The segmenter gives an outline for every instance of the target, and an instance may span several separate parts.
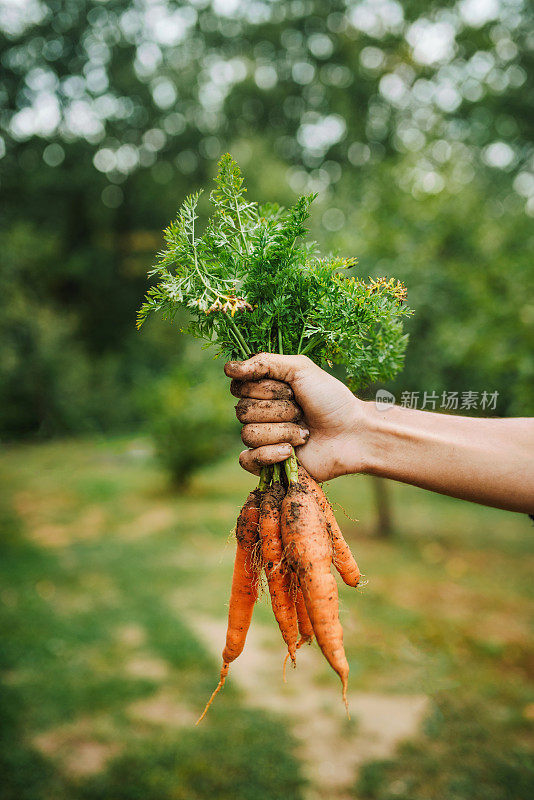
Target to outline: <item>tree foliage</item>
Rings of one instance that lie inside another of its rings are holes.
[[[8,325],[12,292],[19,295],[18,316],[36,320],[36,306],[50,314],[34,341],[56,328],[61,352],[98,375],[101,363],[117,362],[108,389],[121,402],[140,378],[126,377],[127,370],[146,375],[162,369],[176,346],[153,339],[154,325],[135,338],[132,321],[145,287],[144,267],[165,222],[176,212],[177,199],[206,184],[215,160],[228,149],[247,170],[247,183],[254,197],[288,205],[296,194],[320,194],[312,207],[311,232],[322,248],[359,256],[362,275],[394,274],[407,284],[417,315],[406,321],[411,337],[403,383],[409,389],[490,387],[492,375],[501,394],[499,413],[527,413],[531,408],[533,316],[528,294],[517,289],[528,280],[534,198],[531,76],[533,72],[532,5],[522,0],[475,3],[315,0],[222,4],[106,0],[44,0],[0,5],[0,46],[3,78],[0,93],[0,156],[3,202],[0,206],[2,238],[26,227],[30,254],[18,270],[8,269],[3,251],[4,292],[0,297],[0,314]],[[4,363],[9,365],[3,430],[63,432],[83,428],[83,413],[69,423],[65,413],[50,415],[36,398],[39,384],[13,365],[12,354],[25,351],[9,332]],[[63,397],[61,370],[48,370],[44,347],[36,346],[33,357],[37,372],[51,375],[49,396]],[[201,214],[207,208],[207,195],[198,200]],[[54,258],[49,258],[47,243],[54,239]],[[96,425],[110,427],[98,411]]]

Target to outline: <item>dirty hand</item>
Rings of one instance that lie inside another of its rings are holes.
[[[362,471],[365,466],[357,442],[365,427],[365,403],[357,399],[344,384],[321,369],[305,356],[291,356],[263,353],[242,362],[228,362],[225,366],[225,374],[232,379],[231,393],[240,399],[236,407],[237,418],[243,423],[242,440],[250,449],[243,451],[240,456],[241,467],[257,475],[262,466],[281,462],[291,454],[291,446],[295,447],[300,461],[316,480],[323,481],[345,474]]]

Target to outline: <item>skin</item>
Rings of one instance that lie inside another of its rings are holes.
[[[512,511],[534,513],[534,420],[525,418],[505,419],[483,419],[449,415],[392,406],[386,412],[377,410],[374,402],[364,402],[355,397],[345,385],[321,369],[305,356],[286,356],[274,354],[260,354],[244,362],[228,362],[225,366],[226,375],[232,379],[231,392],[248,402],[244,405],[237,404],[236,413],[243,425],[242,439],[249,449],[240,454],[240,463],[245,470],[258,474],[262,466],[277,463],[289,457],[293,445],[301,463],[317,481],[325,481],[344,474],[363,473],[389,478],[440,493]],[[268,400],[277,402],[267,407]]]

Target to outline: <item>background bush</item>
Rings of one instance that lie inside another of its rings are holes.
[[[229,401],[227,379],[223,376],[222,361],[210,362],[209,357],[200,352],[198,363],[189,354],[186,368],[180,367],[153,382],[145,397],[145,413],[148,426],[154,440],[157,457],[169,473],[173,482],[180,487],[185,486],[199,468],[214,463],[228,455],[229,449],[236,446],[239,428]]]

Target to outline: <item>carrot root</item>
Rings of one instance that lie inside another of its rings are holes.
[[[348,720],[352,719],[351,718],[348,704],[347,693],[347,679],[345,676],[342,680],[342,697],[345,707]]]
[[[314,496],[324,515],[328,532],[332,543],[333,551],[333,562],[342,579],[349,586],[355,588],[359,585],[361,575],[358,566],[338,524],[331,506],[323,490],[300,464],[298,470],[299,480]]]
[[[286,671],[287,667],[287,662],[290,656],[290,655],[289,651],[284,658],[283,667],[283,683],[287,683]]]
[[[305,643],[311,643],[314,636],[314,632],[306,608],[302,592],[295,573],[294,573],[297,583],[295,594],[295,604],[297,613],[298,627],[300,638],[295,648],[298,649]]]
[[[236,550],[228,614],[228,622],[225,646],[222,655],[223,664],[218,684],[196,724],[202,721],[215,697],[224,685],[230,664],[242,653],[258,593],[258,572],[254,562],[254,558],[258,536],[258,528],[260,508],[261,492],[257,490],[250,493],[239,515],[236,526]]]
[[[315,638],[324,656],[341,680],[343,701],[348,720],[350,716],[347,694],[349,668],[343,645],[343,632],[339,618],[339,606],[337,585],[329,567],[334,564],[347,585],[356,586],[360,578],[358,567],[334,517],[331,507],[321,489],[297,462],[294,455],[284,464],[287,480],[285,489],[280,480],[280,468],[262,470],[259,488],[250,493],[237,521],[236,532],[237,543],[229,607],[226,643],[223,651],[220,678],[196,724],[202,722],[216,696],[224,686],[230,664],[242,652],[258,593],[261,571],[265,571],[273,611],[288,649],[283,662],[283,682],[287,683],[287,666],[289,661],[296,667],[296,651],[304,644],[308,644]]]
[[[295,664],[295,651],[299,633],[297,614],[294,600],[291,589],[291,577],[283,556],[283,548],[280,529],[280,517],[281,505],[286,492],[283,487],[278,481],[265,491],[263,495],[260,508],[259,535],[264,570],[270,594],[272,610],[288,650],[289,657]]]
[[[201,715],[195,724],[197,727],[206,715],[215,697],[225,684],[225,680],[228,674],[229,668],[229,664],[224,662],[220,675],[220,679],[218,684],[216,688],[213,692],[208,701]]]
[[[337,584],[329,569],[332,562],[332,552],[329,534],[323,512],[313,493],[301,483],[294,483],[289,486],[282,505],[281,530],[287,563],[297,576],[310,623],[319,647],[329,663],[341,680],[343,691],[343,701],[348,714],[348,707],[346,694],[349,668],[343,645],[343,633],[339,618],[339,610]]]

